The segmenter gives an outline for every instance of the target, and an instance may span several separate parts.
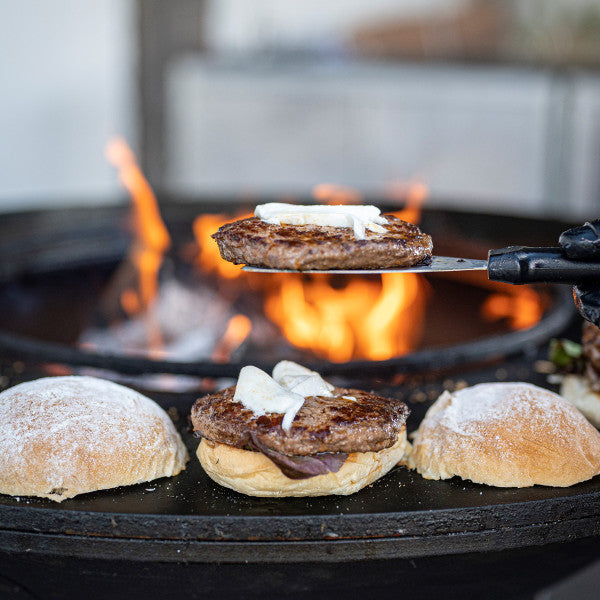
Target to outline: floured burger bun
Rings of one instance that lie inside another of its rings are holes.
[[[593,425],[600,429],[600,329],[589,321],[584,321],[582,332],[582,355],[585,367],[583,374],[570,374],[563,377],[560,389],[560,394],[580,410]]]
[[[180,437],[168,415],[152,400],[122,385],[91,377],[68,376],[44,378],[20,384],[0,394],[0,493],[18,496],[38,496],[58,501],[88,492],[149,481],[160,477],[175,475],[184,469],[188,455]]]
[[[274,368],[273,378],[255,367],[243,367],[236,386],[198,399],[192,409],[191,418],[196,434],[202,437],[197,454],[203,468],[212,479],[221,485],[252,496],[315,496],[335,494],[345,495],[353,493],[381,477],[400,461],[408,449],[405,426],[408,410],[404,403],[358,390],[337,388],[326,382],[316,373],[289,361],[283,361]]]
[[[430,408],[416,433],[408,463],[427,479],[446,479],[456,476],[478,483],[501,487],[525,487],[535,485],[566,487],[591,478],[600,473],[600,434],[575,407],[553,392],[526,383],[484,383],[452,393],[444,392]]]

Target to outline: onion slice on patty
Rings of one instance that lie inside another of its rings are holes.
[[[322,453],[306,456],[289,456],[277,451],[270,449],[260,442],[255,434],[250,433],[252,449],[260,452],[276,464],[283,474],[290,479],[304,479],[319,475],[326,474],[331,472],[335,473],[340,469],[348,457],[348,453]]]

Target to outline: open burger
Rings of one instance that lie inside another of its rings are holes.
[[[255,496],[315,496],[335,494],[344,495],[353,493],[383,476],[402,459],[408,448],[405,425],[409,408],[402,402],[362,391],[335,387],[322,379],[319,374],[290,361],[282,361],[276,365],[271,376],[256,367],[248,366],[241,370],[237,385],[198,399],[192,408],[191,418],[195,433],[202,438],[197,451],[200,462],[207,474],[219,484],[245,494]]]

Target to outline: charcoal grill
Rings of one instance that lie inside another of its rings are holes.
[[[265,589],[295,598],[310,592],[312,598],[342,592],[353,597],[375,591],[384,597],[411,588],[423,597],[438,597],[446,585],[468,597],[504,597],[518,587],[524,597],[592,561],[600,549],[600,482],[597,478],[569,488],[494,489],[459,480],[429,481],[399,466],[386,477],[351,497],[268,499],[249,498],[217,486],[202,471],[194,455],[197,442],[189,433],[185,417],[197,393],[144,390],[165,408],[175,407],[180,417],[177,424],[193,456],[187,470],[175,478],[89,494],[56,504],[42,499],[0,497],[0,586],[19,597],[76,597],[79,589],[92,599],[120,592],[136,597],[160,592],[162,597],[240,597],[264,597]],[[49,276],[67,285],[72,274],[109,273],[128,247],[124,209],[70,212],[70,223],[58,212],[13,215],[3,221],[0,266],[3,331],[0,335],[0,375],[5,386],[53,372],[75,372],[92,367],[129,376],[153,373],[227,378],[236,376],[241,364],[179,363],[96,353],[8,327],[15,317],[5,311],[27,308],[10,302],[10,287],[16,280],[31,286]],[[457,384],[499,380],[524,380],[549,388],[547,377],[536,368],[545,358],[550,337],[562,335],[577,336],[579,327],[568,289],[551,288],[551,304],[540,323],[528,331],[496,333],[481,339],[423,350],[387,361],[334,364],[315,360],[311,366],[342,383],[352,382],[407,401],[412,411],[409,428],[414,428],[430,403],[442,390]],[[534,225],[526,220],[426,210],[422,228],[441,241],[467,239],[466,231],[480,235],[455,252],[506,246],[526,239],[533,245],[551,245],[567,224],[548,222]],[[173,234],[208,204],[164,203],[165,216]],[[32,244],[19,235],[19,225],[39,228]],[[83,239],[72,227],[83,226]]]

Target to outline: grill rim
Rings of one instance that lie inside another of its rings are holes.
[[[153,516],[117,513],[102,513],[5,506],[0,506],[0,551],[21,552],[101,559],[115,559],[142,562],[149,561],[219,563],[293,563],[310,561],[327,562],[436,556],[530,547],[600,536],[600,521],[598,514],[600,491],[570,497],[469,508],[435,510],[436,519],[432,521],[430,510],[382,515],[342,515],[249,517]],[[429,524],[429,528],[408,534],[388,535],[409,520]],[[269,525],[287,534],[287,539],[270,538],[261,534],[267,521]],[[306,531],[307,527],[321,533],[313,537],[293,538],[290,531]],[[63,532],[49,528],[48,515],[58,514]],[[126,530],[114,535],[106,533],[116,522]],[[333,533],[340,523],[349,530],[345,535]],[[199,536],[198,530],[215,532],[212,539]],[[356,532],[347,527],[349,521],[356,521]],[[215,537],[219,531],[228,531],[227,537]],[[127,532],[128,519],[133,528]],[[91,524],[100,525],[94,532]],[[77,531],[82,525],[87,531]]]
[[[569,289],[559,286],[551,286],[554,293],[553,301],[538,323],[530,328],[468,341],[464,343],[413,352],[383,361],[368,361],[360,360],[341,363],[333,363],[323,360],[305,361],[306,366],[328,376],[351,376],[359,372],[365,377],[389,377],[397,374],[418,373],[425,371],[440,371],[526,354],[565,330],[571,323],[576,314]],[[63,364],[68,366],[97,368],[126,375],[164,374],[222,378],[237,377],[241,368],[247,364],[239,362],[217,363],[208,361],[188,362],[160,360],[90,351],[0,331],[0,355],[16,360]],[[252,361],[254,365],[266,371],[271,371],[275,362]]]

